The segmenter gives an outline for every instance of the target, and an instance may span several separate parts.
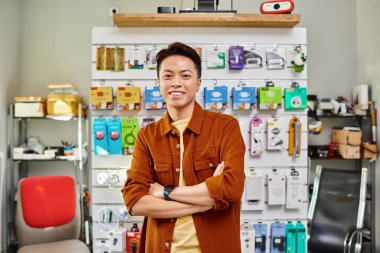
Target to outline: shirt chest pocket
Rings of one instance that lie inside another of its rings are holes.
[[[171,165],[168,163],[164,163],[158,162],[160,163],[156,163],[154,167],[155,173],[155,177],[156,175],[155,181],[157,182],[163,186],[166,186],[173,183],[170,176],[171,170],[170,171]]]
[[[218,156],[211,156],[213,157],[199,158],[194,160],[194,167],[195,173],[198,178],[199,182],[198,183],[204,182],[206,179],[212,176],[215,170],[219,163],[219,159]]]

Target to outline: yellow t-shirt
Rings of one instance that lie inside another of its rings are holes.
[[[192,215],[178,217],[175,225],[171,250],[171,253],[187,253],[201,253],[201,251],[198,240],[195,227],[193,220]],[[179,120],[175,122],[172,122],[172,126],[174,126],[179,131],[180,135],[180,165],[179,186],[186,186],[183,176],[183,170],[182,161],[184,150],[183,137],[183,133],[187,126],[191,118],[191,117],[185,119]]]

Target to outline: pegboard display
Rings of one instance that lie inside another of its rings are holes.
[[[245,188],[242,198],[242,237],[246,231],[251,237],[253,244],[242,245],[243,252],[248,252],[254,243],[264,243],[268,246],[257,252],[285,252],[282,247],[286,243],[273,237],[281,236],[281,229],[286,229],[293,224],[302,230],[297,222],[306,227],[308,203],[307,120],[307,112],[304,105],[307,92],[307,64],[303,64],[307,56],[306,29],[302,28],[280,29],[272,28],[186,28],[94,28],[92,38],[92,81],[89,90],[95,94],[90,100],[91,125],[92,147],[91,166],[93,205],[92,204],[94,252],[103,252],[112,239],[110,234],[120,223],[127,231],[135,221],[141,222],[143,218],[123,215],[123,200],[120,192],[125,178],[125,171],[130,167],[134,135],[141,127],[162,117],[165,112],[165,104],[160,99],[157,89],[157,72],[155,68],[154,54],[172,42],[179,41],[195,48],[202,58],[202,85],[196,96],[196,100],[203,108],[232,115],[238,119],[247,150],[245,157]],[[119,93],[132,87],[139,88],[136,94],[120,100]],[[111,101],[97,97],[111,91],[112,97]],[[259,234],[264,230],[256,229],[258,224],[266,224],[266,233]],[[112,53],[113,62],[107,63],[105,56]],[[107,131],[111,134],[106,144],[104,135]],[[306,241],[302,244],[306,249]],[[119,135],[122,140],[117,142]],[[117,122],[117,127],[111,124]]]

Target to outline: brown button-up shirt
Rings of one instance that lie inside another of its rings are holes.
[[[193,214],[193,218],[202,253],[240,252],[240,214],[241,198],[244,186],[244,161],[245,147],[238,122],[233,116],[203,110],[196,102],[192,117],[183,135],[185,148],[183,158],[183,175],[187,186],[195,185],[205,181],[211,197],[215,203],[214,208],[205,212]],[[125,202],[129,210],[142,197],[148,194],[150,183],[157,182],[164,186],[171,184],[178,186],[180,161],[179,137],[175,128],[171,126],[170,116],[167,111],[164,118],[141,129],[138,134],[135,144],[131,168],[127,172],[127,180],[122,191]],[[140,246],[140,252],[152,253],[169,252],[175,224],[175,219],[160,219],[145,217]],[[226,162],[222,175],[213,177],[213,173],[217,166],[222,161]]]

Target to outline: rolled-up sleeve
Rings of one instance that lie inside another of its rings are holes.
[[[224,161],[225,165],[222,175],[209,177],[205,182],[211,197],[215,203],[214,208],[217,210],[227,209],[230,205],[230,203],[236,203],[240,202],[244,188],[244,157],[246,149],[241,133],[238,121],[235,118],[228,123],[224,130],[220,148],[220,153],[221,161]]]
[[[128,210],[130,210],[137,201],[142,197],[148,194],[150,184],[154,182],[153,180],[153,176],[151,160],[149,154],[148,148],[146,144],[145,139],[141,131],[140,130],[135,141],[133,154],[131,166],[127,171],[127,179],[124,186],[122,190],[123,198]]]

